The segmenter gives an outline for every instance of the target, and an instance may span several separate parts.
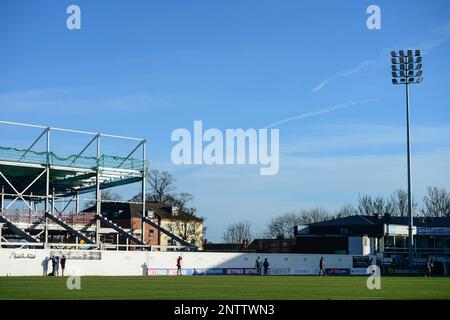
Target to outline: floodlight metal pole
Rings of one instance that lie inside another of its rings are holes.
[[[101,199],[100,178],[100,145],[100,141],[101,135],[97,133],[96,138],[96,156],[97,160],[96,173],[96,189],[95,193],[96,201],[96,214],[97,216],[101,216]],[[99,219],[96,219],[96,229],[95,227],[96,234],[95,236],[96,240],[96,244],[100,246],[100,230],[101,224]]]
[[[47,216],[49,212],[50,189],[50,154],[51,150],[50,141],[50,127],[47,127],[46,130],[47,131],[46,138],[46,152],[47,150],[46,159],[46,174],[45,199],[45,203],[44,207],[45,215],[45,227],[44,244],[44,248],[46,248],[48,242],[49,230],[49,220]]]
[[[420,83],[422,80],[422,59],[420,50],[407,50],[406,55],[404,50],[397,51],[391,51],[392,61],[392,81],[394,85],[399,84],[405,84],[406,94],[406,111],[407,133],[407,171],[408,193],[408,247],[409,261],[411,265],[414,256],[413,213],[412,193],[411,156],[411,145],[410,122],[409,90],[409,84]]]
[[[412,202],[412,187],[411,164],[411,147],[410,124],[410,119],[409,96],[409,82],[407,79],[406,84],[406,110],[407,132],[407,165],[408,187],[408,233],[409,239],[408,244],[409,260],[410,265],[413,259],[413,249],[414,245],[413,230],[413,225]]]
[[[143,165],[142,182],[142,186],[141,184],[142,190],[141,189],[142,197],[142,208],[141,227],[141,240],[144,244],[145,242],[145,234],[146,230],[145,226],[146,210],[146,157],[146,140],[142,140],[142,155]],[[145,250],[144,246],[141,250]]]

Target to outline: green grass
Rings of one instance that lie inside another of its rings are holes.
[[[356,276],[330,276],[326,277],[306,276],[271,276],[267,277],[245,276],[209,276],[187,277],[103,277],[87,276],[81,278],[81,290],[68,290],[66,284],[67,278],[59,277],[0,277],[0,299],[171,299],[298,299],[450,299],[450,278],[437,277],[433,278],[411,277],[383,277],[381,282],[382,290],[368,290],[366,286],[366,277]]]

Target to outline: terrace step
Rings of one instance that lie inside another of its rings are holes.
[[[96,218],[108,226],[116,231],[121,235],[124,236],[131,241],[132,241],[139,245],[147,245],[139,239],[135,237],[131,234],[126,231],[115,223],[100,215],[96,215]]]
[[[94,244],[94,242],[90,239],[80,232],[76,230],[62,220],[56,216],[50,213],[45,213],[45,217],[48,218],[65,229],[66,230],[73,235],[83,240],[87,243],[90,244]]]
[[[39,243],[40,241],[34,237],[24,230],[15,225],[14,223],[9,220],[5,217],[0,215],[0,223],[6,224],[5,225],[5,226],[17,235],[29,242],[34,242]]]

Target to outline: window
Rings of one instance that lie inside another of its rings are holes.
[[[154,230],[153,229],[149,231],[149,237],[152,237],[150,238],[154,237]]]

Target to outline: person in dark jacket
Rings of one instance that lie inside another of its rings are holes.
[[[267,258],[266,257],[263,263],[264,273],[264,275],[268,275],[269,263]]]
[[[52,276],[55,276],[56,266],[56,258],[53,254],[50,259],[52,266],[52,272],[48,275]]]
[[[319,271],[319,276],[323,275],[324,277],[325,275],[325,270],[324,259],[322,256],[320,259],[319,266],[320,270]]]
[[[66,259],[65,255],[63,255],[60,260],[61,269],[62,273],[62,276],[64,276],[65,267],[66,263]]]

